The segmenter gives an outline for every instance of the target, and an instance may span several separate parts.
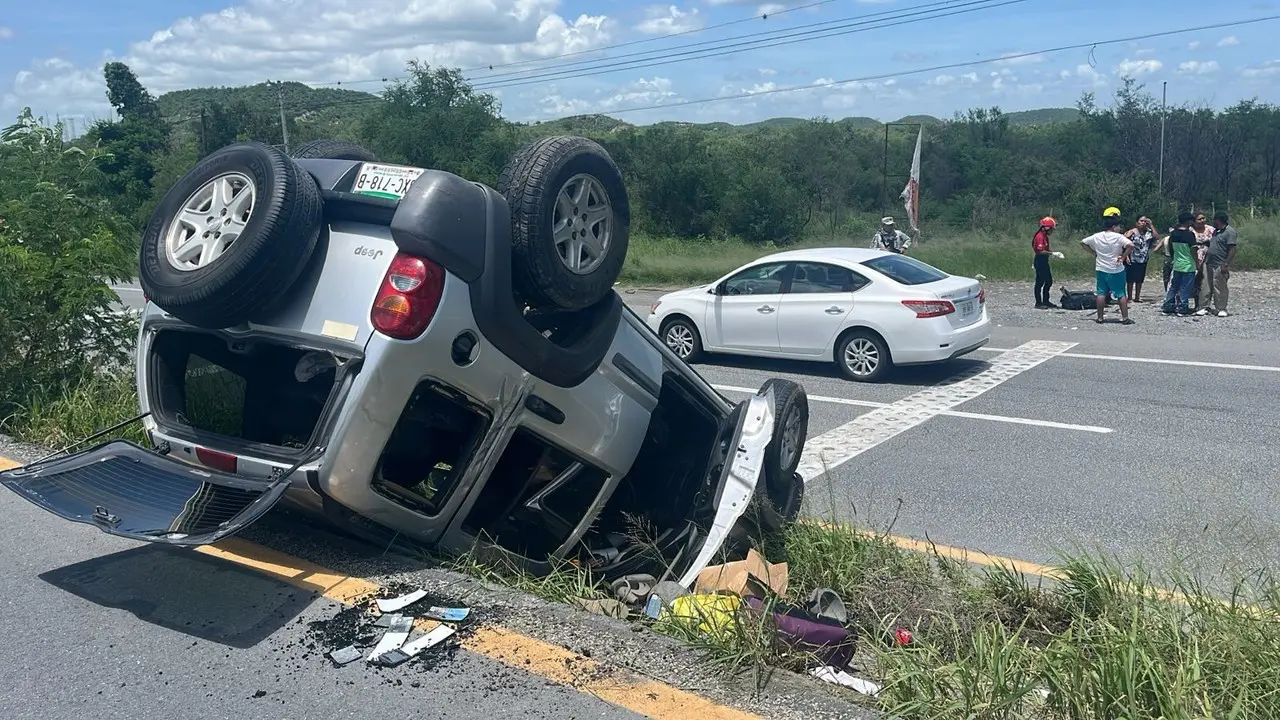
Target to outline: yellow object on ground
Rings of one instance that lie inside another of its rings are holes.
[[[729,632],[733,627],[736,615],[742,604],[742,598],[736,595],[706,593],[685,595],[672,600],[669,610],[665,605],[659,619],[681,621],[689,623],[698,622],[697,628],[700,632],[713,636]]]

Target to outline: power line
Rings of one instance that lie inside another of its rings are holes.
[[[859,14],[785,28],[749,33],[730,37],[684,44],[675,47],[624,54],[613,58],[601,58],[556,64],[556,68],[566,68],[575,66],[597,64],[605,60],[621,60],[625,58],[661,53],[671,58],[671,51],[730,42],[736,40],[747,40],[747,42],[723,46],[728,47],[803,35],[820,31],[813,29],[857,21],[869,21],[874,18],[885,16],[898,16],[905,17],[927,13],[941,6],[953,5],[962,0],[939,0],[911,7]],[[481,78],[470,78],[474,81],[486,83],[503,77],[520,76],[532,72],[539,72],[547,68],[532,69],[487,75]],[[792,33],[780,37],[751,41],[750,39],[780,33]],[[688,51],[676,55],[682,55],[697,51]]]
[[[608,111],[609,115],[686,106],[729,100],[752,98],[761,96],[827,88],[855,83],[909,76],[918,74],[983,65],[1038,55],[1132,42],[1148,39],[1258,23],[1280,19],[1280,14],[1246,20],[1236,21],[1131,36],[1056,47],[977,60],[938,65],[911,70],[845,79],[819,85],[793,86],[760,91],[658,104]]]
[[[598,48],[565,53],[547,58],[537,58],[492,65],[486,65],[461,69],[463,73],[487,69],[491,70],[540,62],[547,62],[580,55],[665,40],[676,37],[710,31],[760,19],[764,20],[773,17],[828,4],[836,0],[818,0],[806,4],[784,9],[771,13],[758,13],[748,17],[668,34],[664,36],[641,39],[605,46]]]
[[[650,110],[671,108],[803,91],[813,91],[855,83],[911,76],[925,73],[979,66],[1038,55],[1086,49],[1196,32],[1255,24],[1280,19],[1280,14],[1261,17],[1179,29],[1059,46],[995,57],[949,63],[914,69],[849,78],[816,85],[791,86],[759,91],[686,100],[610,110],[603,114],[614,115]],[[307,106],[299,109],[309,112],[328,108],[376,104],[383,101],[382,97],[371,94],[368,98],[338,101]],[[570,115],[558,119],[576,116]]]
[[[733,44],[720,47],[669,54],[666,59],[648,62],[628,61],[596,66],[587,72],[557,71],[504,81],[489,82],[482,80],[473,83],[473,88],[479,90],[500,89],[557,80],[572,79],[719,57],[749,51],[818,40],[905,25],[1026,2],[1030,0],[970,0],[962,9],[945,12],[926,11],[868,21],[858,21],[820,31],[812,31],[774,38],[767,41],[759,40]],[[744,45],[754,45],[754,47],[734,49]]]
[[[570,52],[543,58],[535,58],[496,64],[489,64],[460,69],[460,73],[465,73],[526,65],[531,64],[553,62],[560,59],[594,53],[606,52],[615,49],[643,44],[663,41],[682,36],[706,32],[743,23],[756,21],[828,4],[837,0],[819,0],[772,13],[759,13],[739,19],[672,33],[663,36],[639,39],[590,49]],[[382,77],[347,81],[333,81],[322,83],[311,83],[317,86],[332,86],[384,82],[401,79],[400,77]]]
[[[947,0],[920,6],[913,12],[894,11],[874,13],[865,17],[897,13],[896,17],[846,22],[848,18],[816,24],[845,23],[837,27],[816,31],[798,32],[778,37],[732,44],[719,47],[676,53],[660,60],[628,61],[599,65],[584,72],[555,70],[544,74],[509,80],[490,82],[480,81],[472,84],[473,89],[483,91],[541,83],[550,80],[570,80],[592,76],[706,59],[771,47],[798,43],[910,24],[1004,6],[1022,3],[1029,0],[969,0],[961,5],[960,9],[936,7],[940,5],[954,5],[958,0]],[[332,105],[353,105],[378,101],[378,95],[373,97],[338,101]],[[743,45],[755,45],[755,47],[739,48]],[[312,108],[332,106],[327,104],[323,106],[308,106]],[[933,8],[924,11],[918,8]]]

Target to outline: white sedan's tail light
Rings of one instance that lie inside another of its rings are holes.
[[[908,308],[916,312],[916,318],[928,318],[944,316],[955,312],[955,307],[950,301],[942,300],[903,300],[902,304]]]

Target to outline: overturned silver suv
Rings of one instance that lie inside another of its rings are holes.
[[[799,384],[774,378],[744,402],[729,402],[662,344],[614,290],[629,244],[629,205],[621,174],[605,150],[589,139],[564,136],[539,139],[513,156],[494,188],[443,171],[383,164],[361,147],[338,141],[310,142],[290,156],[257,142],[231,145],[209,155],[174,185],[157,208],[142,238],[139,280],[147,296],[137,347],[137,388],[151,450],[123,440],[0,474],[0,483],[58,516],[133,539],[178,545],[211,544],[246,527],[282,500],[378,543],[398,536],[449,551],[497,552],[538,573],[566,559],[584,563],[606,577],[665,567],[687,584],[720,551],[777,528],[798,514],[804,485],[796,471],[808,427],[808,400]]]

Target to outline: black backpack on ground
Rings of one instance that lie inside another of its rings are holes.
[[[1095,293],[1086,291],[1069,291],[1064,287],[1060,287],[1061,292],[1060,307],[1067,310],[1083,310],[1094,309],[1096,306],[1096,297]]]

